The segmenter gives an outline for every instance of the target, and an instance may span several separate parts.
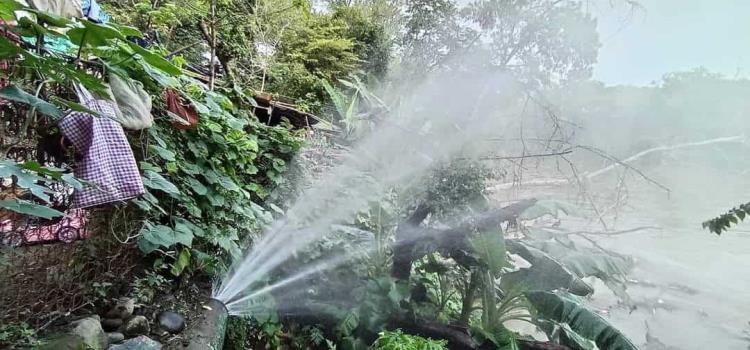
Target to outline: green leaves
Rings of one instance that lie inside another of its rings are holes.
[[[14,85],[10,85],[0,89],[0,98],[26,104],[34,108],[41,113],[56,119],[62,117],[63,112],[55,106],[43,100],[20,89]]]
[[[180,276],[185,269],[185,268],[189,266],[191,255],[190,250],[183,248],[180,252],[176,260],[172,265],[170,272],[175,276]]]
[[[18,11],[24,7],[15,0],[8,0],[6,1],[0,2],[0,18],[4,20],[11,20],[15,19],[14,11]]]
[[[178,198],[180,194],[179,190],[174,184],[167,180],[161,175],[157,173],[152,170],[146,170],[142,176],[143,184],[148,188],[162,191],[168,194],[173,197]]]
[[[0,36],[0,59],[11,58],[18,55],[22,52],[21,48],[16,45],[4,36]]]
[[[35,174],[25,169],[22,164],[18,164],[9,160],[2,160],[0,163],[0,178],[4,178],[15,177],[17,185],[21,188],[29,191],[36,197],[46,203],[49,203],[49,194],[53,192],[49,188],[39,185],[38,182],[47,182],[49,180]]]
[[[350,312],[340,321],[336,328],[336,332],[342,336],[347,336],[352,334],[359,325],[359,315],[354,312]]]
[[[633,350],[638,349],[629,339],[618,330],[610,324],[602,317],[583,306],[575,298],[563,293],[556,293],[540,291],[524,293],[527,299],[535,309],[539,315],[557,322],[567,324],[571,330],[585,338],[593,340],[600,349]]]
[[[81,188],[82,184],[70,174],[61,169],[45,167],[34,161],[19,164],[19,163],[6,159],[0,161],[0,179],[5,179],[9,178],[14,179],[15,185],[23,191],[27,191],[37,198],[45,203],[49,203],[50,199],[50,195],[53,191],[47,187],[42,185],[59,181],[65,182],[76,188]],[[22,199],[9,199],[0,201],[0,207],[22,214],[35,216],[50,219],[56,217],[63,216],[62,212]]]
[[[111,40],[118,39],[125,41],[125,36],[118,30],[106,24],[98,24],[87,20],[82,20],[80,23],[84,26],[71,29],[67,32],[70,41],[79,46],[88,46],[95,47],[108,46]]]
[[[0,208],[7,209],[18,213],[40,217],[47,219],[63,216],[62,212],[43,206],[24,200],[19,200],[16,199],[12,200],[0,200]]]
[[[143,48],[132,42],[128,42],[128,46],[136,53],[146,62],[152,66],[172,76],[180,75],[182,71],[162,56],[151,52]]]
[[[378,338],[372,348],[376,350],[444,350],[448,349],[448,342],[445,340],[434,340],[413,335],[404,334],[399,328],[398,330],[380,332]]]
[[[148,147],[151,151],[155,152],[158,156],[167,161],[173,162],[176,160],[175,155],[176,157],[175,153],[162,147],[156,145],[152,145]]]
[[[205,196],[208,192],[208,188],[204,185],[198,180],[190,176],[187,180],[189,185],[195,194],[202,196]]]
[[[493,231],[487,231],[479,234],[469,240],[470,245],[483,262],[486,263],[490,271],[495,275],[499,275],[503,267],[507,266],[506,259],[506,250],[504,237],[501,232]]]
[[[720,216],[702,223],[703,229],[708,229],[709,231],[719,235],[726,231],[734,225],[738,224],[739,221],[744,221],[745,217],[750,215],[750,202],[748,203],[742,204],[732,209],[726,213]]]
[[[188,247],[192,246],[193,235],[192,230],[185,229],[185,226],[172,228],[164,225],[156,225],[150,222],[146,222],[139,233],[139,246],[144,253],[147,254],[154,251],[159,247],[170,248],[178,244]]]
[[[518,242],[509,241],[509,250],[514,253],[519,255],[532,264],[530,268],[523,269],[503,275],[501,279],[501,288],[506,292],[513,289],[542,290],[548,291],[563,288],[569,290],[574,294],[583,296],[593,293],[593,289],[565,266],[553,257],[540,250]]]

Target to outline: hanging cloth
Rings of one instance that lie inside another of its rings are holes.
[[[78,18],[83,17],[81,5],[79,0],[28,0],[29,5],[34,9],[67,18]]]
[[[96,0],[81,0],[83,14],[90,20],[94,22],[105,24],[109,22],[110,18],[108,14],[102,10],[100,5],[98,4]]]
[[[167,104],[167,110],[177,116],[180,120],[173,123],[176,128],[182,130],[191,128],[197,126],[199,121],[199,117],[197,112],[192,104],[183,104],[183,103],[178,93],[174,89],[168,88],[164,90],[164,98]]]
[[[125,201],[139,196],[145,193],[141,177],[133,154],[122,127],[114,118],[116,105],[111,101],[95,99],[84,87],[76,85],[76,89],[82,104],[101,115],[97,117],[81,112],[70,112],[62,118],[58,125],[61,132],[74,146],[79,157],[75,170],[75,177],[88,182],[92,185],[76,191],[73,196],[71,208],[84,208]]]
[[[139,130],[151,127],[153,123],[153,116],[151,115],[152,103],[150,95],[144,90],[140,82],[127,78],[124,79],[115,74],[110,74],[109,79],[112,95],[118,106],[120,113],[117,113],[115,120],[119,121],[124,128],[134,130]]]

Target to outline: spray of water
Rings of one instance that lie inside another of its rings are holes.
[[[468,76],[456,73],[433,78],[416,87],[406,87],[392,94],[402,96],[391,113],[372,134],[355,146],[344,161],[302,194],[287,212],[286,218],[277,222],[249,249],[244,257],[235,263],[230,272],[215,289],[214,296],[225,303],[232,314],[247,314],[246,306],[252,299],[298,281],[311,274],[337,266],[348,260],[348,256],[332,256],[288,276],[281,276],[272,285],[261,285],[265,277],[271,275],[298,252],[316,242],[331,231],[331,225],[348,221],[372,201],[380,198],[389,189],[410,184],[418,180],[434,165],[457,155],[470,156],[482,151],[476,141],[492,136],[497,137],[507,127],[509,118],[517,116],[507,106],[517,106],[516,86],[512,79],[501,73],[486,73]]]

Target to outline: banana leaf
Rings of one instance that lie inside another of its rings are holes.
[[[539,316],[560,323],[566,324],[577,334],[587,339],[593,340],[599,349],[618,350],[637,350],[638,348],[634,343],[602,317],[581,304],[573,297],[566,293],[557,293],[542,291],[531,291],[524,294]]]
[[[531,247],[519,242],[507,240],[508,250],[512,253],[519,255],[533,265],[529,268],[523,269],[503,275],[501,279],[501,289],[505,291],[513,289],[522,288],[528,290],[545,290],[566,289],[576,295],[584,296],[593,293],[593,289],[576,275],[556,259],[541,250]]]

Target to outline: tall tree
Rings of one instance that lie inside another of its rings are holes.
[[[596,29],[596,20],[583,9],[581,1],[556,0],[475,0],[463,10],[464,17],[481,30],[482,40],[489,42],[490,53],[493,65],[514,72],[524,81],[537,85],[547,85],[574,79],[584,79],[589,77],[600,46]]]

